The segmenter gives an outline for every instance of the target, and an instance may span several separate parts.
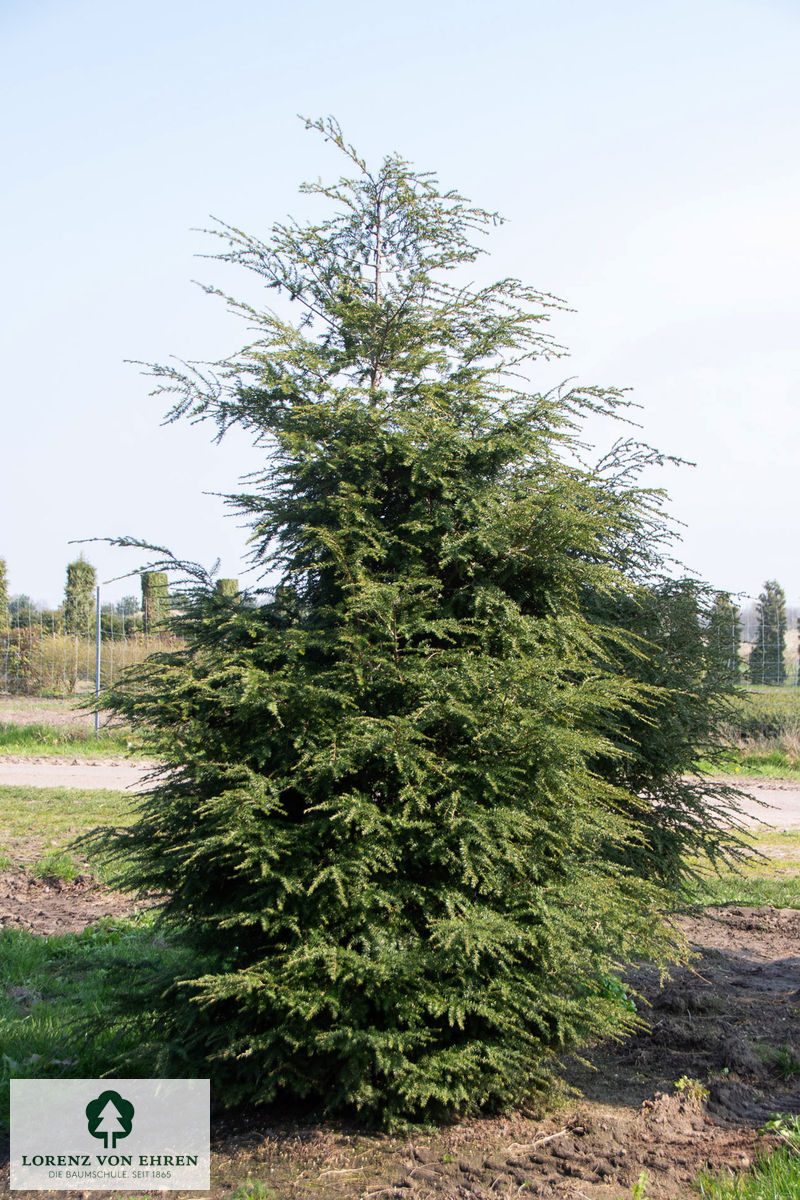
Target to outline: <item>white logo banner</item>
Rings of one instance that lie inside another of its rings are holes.
[[[128,1079],[102,1080],[11,1080],[11,1190],[207,1190],[210,1186],[210,1087],[208,1079],[156,1080]]]

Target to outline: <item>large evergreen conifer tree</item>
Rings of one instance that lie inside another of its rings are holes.
[[[481,288],[467,282],[476,236],[494,219],[392,155],[373,174],[330,121],[314,124],[349,158],[354,177],[305,189],[326,201],[331,213],[312,226],[276,225],[267,243],[222,226],[223,259],[251,270],[286,303],[278,312],[234,303],[257,331],[249,348],[213,370],[155,368],[161,386],[178,394],[172,416],[215,421],[219,434],[238,424],[265,450],[265,469],[229,502],[251,520],[253,561],[281,578],[253,597],[229,597],[198,575],[178,623],[185,647],[157,657],[106,699],[136,724],[169,769],[144,801],[136,825],[108,836],[128,885],[165,893],[164,917],[196,949],[203,971],[169,991],[153,1038],[211,1062],[216,1094],[230,1101],[312,1096],[331,1111],[351,1106],[387,1121],[521,1102],[540,1083],[552,1053],[631,1022],[612,977],[632,956],[668,953],[672,936],[658,918],[660,893],[637,857],[641,812],[653,806],[597,766],[628,751],[608,730],[651,693],[619,666],[621,647],[633,647],[621,621],[601,619],[602,605],[632,602],[659,530],[658,497],[578,465],[576,434],[585,413],[617,411],[620,394],[592,388],[536,394],[525,374],[536,359],[558,351],[541,328],[552,299],[508,278]]]

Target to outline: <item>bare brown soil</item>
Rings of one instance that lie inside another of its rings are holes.
[[[217,1116],[213,1129],[212,1200],[220,1200],[249,1178],[264,1183],[275,1200],[331,1200],[406,1197],[416,1200],[495,1200],[525,1195],[565,1200],[616,1200],[627,1197],[643,1169],[648,1173],[650,1200],[676,1200],[693,1195],[691,1185],[701,1168],[742,1170],[765,1141],[756,1131],[772,1112],[800,1112],[800,1074],[793,1073],[800,1051],[800,911],[731,907],[677,919],[696,956],[663,984],[651,969],[641,970],[631,982],[640,992],[639,1008],[650,1026],[619,1045],[600,1044],[586,1051],[591,1066],[574,1059],[566,1064],[568,1082],[583,1098],[554,1101],[547,1112],[467,1121],[426,1134],[396,1137],[372,1134],[355,1125],[287,1120],[283,1114],[252,1110]],[[0,918],[45,933],[73,930],[104,915],[131,912],[131,904],[81,879],[61,886],[36,881],[17,871],[0,879]],[[681,1079],[692,1080],[683,1092],[674,1086]],[[51,1193],[17,1193],[44,1198]],[[90,1194],[111,1199],[112,1192]]]
[[[43,936],[56,934],[77,933],[104,917],[131,916],[147,905],[103,887],[89,874],[82,874],[67,882],[51,877],[38,878],[25,869],[13,869],[0,872],[0,928],[20,928]]]

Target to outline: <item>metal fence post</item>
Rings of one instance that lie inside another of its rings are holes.
[[[101,647],[101,620],[100,597],[100,586],[96,587],[96,651],[95,674],[95,695],[99,697],[100,689]],[[95,735],[98,736],[99,732],[99,712],[96,708],[94,716],[94,723]]]

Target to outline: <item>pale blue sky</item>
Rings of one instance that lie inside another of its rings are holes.
[[[236,348],[243,335],[221,307],[191,284],[193,278],[238,288],[222,266],[194,258],[210,246],[197,231],[213,214],[257,234],[300,207],[296,188],[303,179],[338,174],[342,165],[318,137],[304,132],[295,114],[334,115],[369,159],[396,150],[508,220],[491,240],[491,275],[512,274],[565,298],[576,311],[558,316],[551,330],[573,353],[555,372],[587,382],[633,387],[648,441],[699,466],[665,475],[674,514],[686,524],[683,561],[717,586],[756,593],[767,576],[781,580],[792,603],[800,602],[796,485],[800,386],[800,72],[800,9],[790,2],[731,0],[495,3],[413,1],[381,8],[356,0],[296,2],[141,0],[136,6],[72,0],[0,0],[2,307],[3,395],[0,425],[0,553],[8,562],[10,589],[55,604],[61,597],[70,539],[128,533],[169,544],[178,554],[210,563],[220,555],[224,574],[245,577],[239,562],[245,536],[209,492],[229,490],[258,459],[240,439],[215,448],[204,428],[160,427],[164,405],[125,359],[213,358]],[[105,580],[135,565],[132,555],[93,545],[85,550]],[[105,589],[107,600],[138,588],[130,580]]]

